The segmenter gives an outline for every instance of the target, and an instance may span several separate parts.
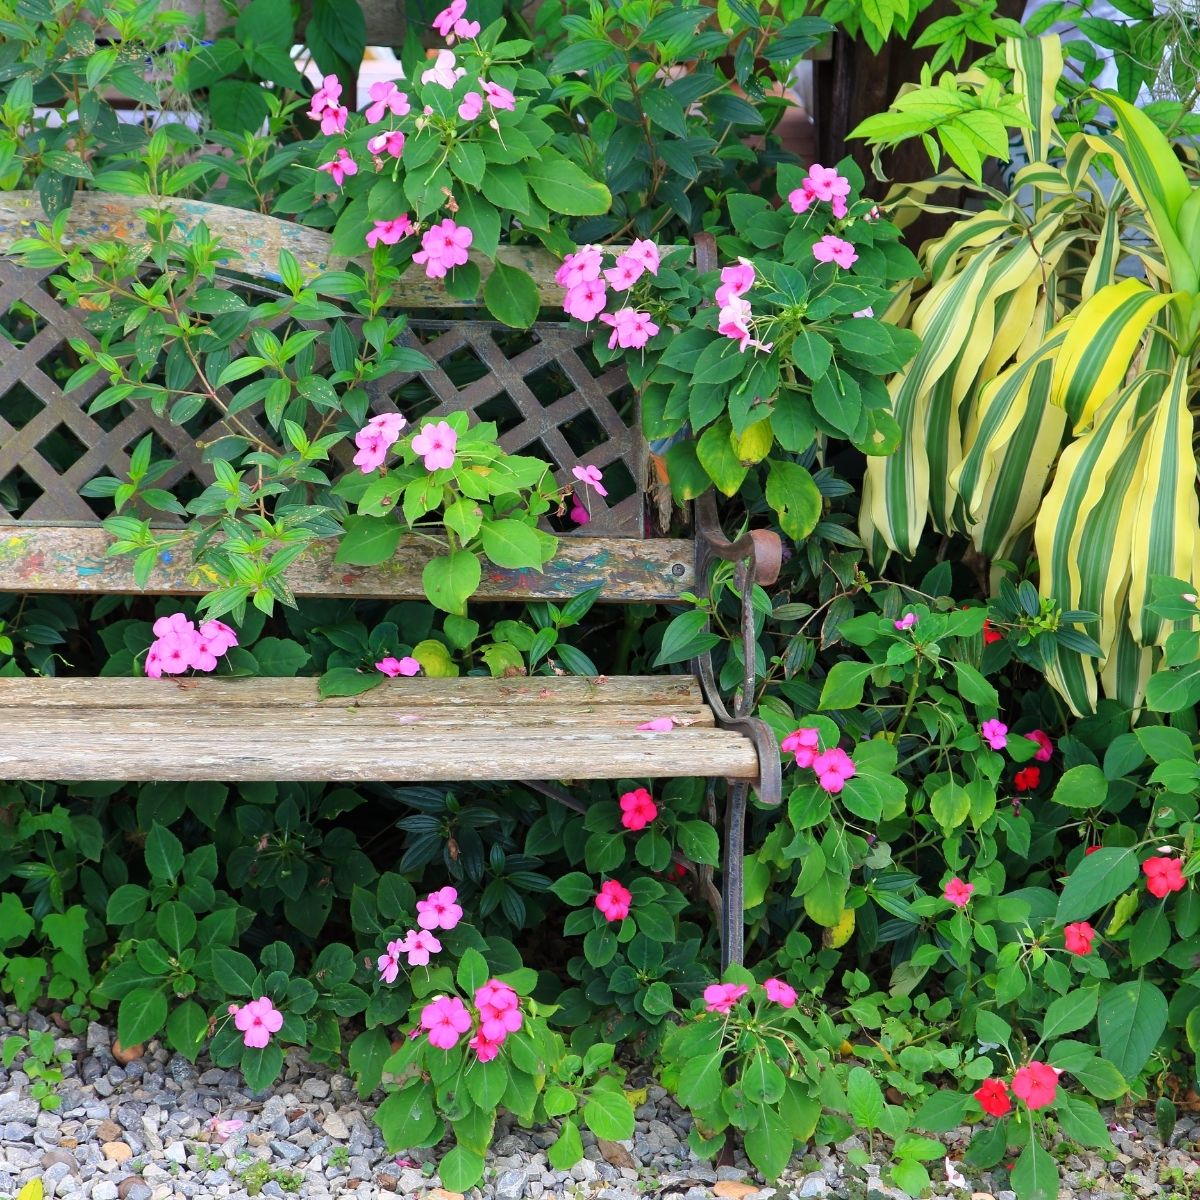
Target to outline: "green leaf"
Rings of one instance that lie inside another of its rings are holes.
[[[1138,855],[1133,849],[1105,847],[1083,858],[1067,881],[1060,896],[1055,921],[1060,926],[1087,919],[1137,882],[1139,875]]]
[[[797,463],[769,459],[766,499],[777,514],[781,528],[786,535],[796,541],[804,540],[817,525],[822,513],[823,498],[810,473]]]
[[[253,0],[242,8],[236,24],[238,40],[244,43],[249,42],[258,45],[290,46],[293,36],[293,24],[289,0]]]
[[[697,442],[697,457],[719,491],[726,496],[736,495],[749,469],[738,458],[731,441],[731,430],[728,420],[721,420],[707,428]]]
[[[717,866],[720,862],[720,842],[716,829],[707,821],[697,819],[679,822],[676,832],[677,844],[681,852],[690,860],[696,863]]]
[[[1112,1143],[1106,1122],[1094,1105],[1086,1100],[1076,1096],[1066,1095],[1059,1098],[1055,1109],[1058,1120],[1064,1134],[1085,1146],[1096,1148],[1111,1147]]]
[[[952,780],[937,788],[930,800],[930,810],[932,814],[947,835],[966,821],[971,809],[970,796],[966,788]]]
[[[423,587],[429,600],[436,608],[458,615],[464,615],[467,601],[478,588],[482,573],[478,556],[466,550],[457,550],[448,555],[440,555],[427,562],[422,574]]]
[[[439,1161],[438,1172],[444,1187],[448,1190],[463,1193],[475,1186],[483,1176],[484,1166],[484,1156],[460,1144],[454,1147]]]
[[[323,673],[318,680],[319,694],[320,699],[338,696],[351,696],[361,694],[382,684],[385,677],[379,673],[365,673],[351,667],[335,667]]]
[[[155,927],[159,938],[178,956],[191,942],[196,932],[197,920],[192,910],[186,905],[178,901],[170,901],[160,906],[156,912]]]
[[[250,959],[240,952],[226,947],[218,947],[213,952],[212,959],[213,977],[218,986],[228,997],[253,997],[255,985],[258,974]]]
[[[473,996],[488,980],[490,974],[488,966],[482,954],[474,948],[468,948],[462,955],[457,969],[456,978],[459,987],[466,993]]]
[[[224,79],[213,84],[209,91],[208,110],[214,125],[219,129],[234,133],[252,134],[257,132],[269,115],[269,107],[265,92],[260,84],[241,80]]]
[[[170,1014],[166,1022],[166,1037],[169,1045],[188,1059],[194,1062],[208,1033],[208,1018],[203,1008],[194,1001],[188,1000],[176,1007]]]
[[[376,1119],[389,1149],[393,1152],[424,1144],[440,1123],[432,1102],[432,1085],[419,1081],[388,1095],[376,1110]]]
[[[750,1160],[769,1181],[776,1180],[791,1160],[794,1141],[778,1109],[767,1106],[757,1106],[757,1122],[744,1134],[744,1145],[746,1153]]]
[[[1083,764],[1071,768],[1064,772],[1055,789],[1052,798],[1053,802],[1067,807],[1080,809],[1101,806],[1107,797],[1108,782],[1102,770],[1093,764]]]
[[[1129,981],[1111,988],[1100,1001],[1097,1021],[1102,1053],[1126,1079],[1134,1080],[1150,1058],[1166,1026],[1168,1011],[1167,1001],[1157,986],[1143,979]],[[1101,856],[1102,851],[1089,857],[1093,859]]]
[[[144,1043],[161,1032],[167,1017],[167,1000],[162,991],[156,988],[140,987],[130,992],[122,999],[118,1008],[118,1025],[117,1036],[123,1046],[130,1047]]]
[[[484,552],[490,561],[503,568],[516,569],[540,567],[543,557],[538,533],[533,527],[515,519],[501,519],[483,522],[481,529],[481,539]]]
[[[835,664],[827,675],[822,688],[819,705],[820,709],[843,709],[856,707],[862,701],[865,682],[873,668],[873,663],[859,663],[845,660]]]
[[[1038,1141],[1036,1130],[1031,1127],[1029,1141],[1022,1152],[1012,1172],[1011,1179],[1013,1187],[1022,1200],[1058,1200],[1058,1170],[1054,1160]]]
[[[557,1171],[566,1171],[583,1158],[583,1146],[578,1127],[573,1119],[568,1119],[563,1122],[559,1137],[548,1149],[547,1156],[551,1167]]]
[[[1089,987],[1076,990],[1054,1000],[1047,1009],[1042,1032],[1043,1041],[1049,1041],[1088,1025],[1096,1014],[1099,997],[1099,988]]]
[[[345,533],[339,543],[335,561],[340,564],[367,566],[377,565],[392,559],[401,539],[403,528],[397,520],[368,516],[350,516],[345,519]]]
[[[377,1089],[381,1081],[384,1065],[392,1054],[389,1038],[382,1028],[366,1029],[358,1034],[350,1045],[348,1057],[350,1069],[355,1079],[360,1097],[368,1097]]]
[[[785,1076],[778,1066],[772,1061],[766,1050],[760,1047],[752,1056],[743,1071],[741,1079],[742,1087],[746,1096],[752,1103],[774,1105],[782,1098],[785,1088]]]
[[[107,903],[105,919],[108,925],[122,925],[129,924],[139,919],[146,911],[149,900],[149,895],[145,888],[134,884],[125,884],[114,890]],[[6,894],[0,901],[0,937],[9,932],[10,922],[7,918],[9,914],[4,911],[4,902],[11,899],[19,905],[16,897]]]
[[[184,856],[182,844],[176,836],[161,825],[154,823],[146,838],[145,847],[146,865],[155,881],[174,882],[183,866]]]
[[[521,164],[526,180],[542,203],[553,212],[568,216],[599,216],[607,213],[611,204],[611,196],[608,188],[587,175],[583,170],[555,150],[543,149],[539,158]]]
[[[277,1041],[272,1041],[266,1047],[260,1048],[246,1047],[242,1053],[240,1065],[247,1087],[252,1091],[261,1091],[271,1086],[278,1077],[283,1067],[284,1059],[283,1049]]]
[[[681,614],[673,619],[665,631],[659,652],[652,665],[658,667],[697,657],[720,642],[719,635],[706,631],[708,616],[703,610],[695,609]]]
[[[624,1092],[594,1089],[583,1107],[583,1118],[588,1127],[597,1137],[612,1141],[617,1141],[632,1138],[635,1126],[634,1111]]]
[[[566,904],[573,907],[579,907],[591,901],[596,893],[596,889],[590,877],[581,872],[570,872],[558,878],[551,886],[551,891]]]
[[[850,1114],[858,1128],[869,1133],[878,1130],[885,1113],[885,1100],[880,1086],[870,1071],[862,1067],[855,1067],[850,1071],[847,1083],[847,1098]]]
[[[536,283],[526,271],[497,261],[484,286],[484,301],[490,313],[500,322],[510,327],[523,329],[531,326],[537,318],[540,304]]]

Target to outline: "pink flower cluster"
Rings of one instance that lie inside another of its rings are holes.
[[[616,881],[610,881],[604,883],[595,899],[596,908],[604,915],[607,921],[614,922],[623,920],[629,915],[632,899],[632,893]]]
[[[402,676],[410,677],[418,675],[422,666],[416,658],[409,656],[398,659],[393,656],[388,656],[375,664],[377,670],[391,678]]]
[[[463,910],[457,902],[457,890],[452,887],[445,887],[428,895],[425,900],[417,902],[418,928],[408,930],[403,939],[395,939],[387,944],[385,953],[377,957],[377,968],[384,983],[395,983],[399,973],[401,955],[407,956],[408,966],[428,966],[432,954],[442,951],[441,941],[434,935],[433,930],[450,930],[456,927],[463,917]]]
[[[452,468],[456,455],[457,433],[445,420],[424,425],[419,434],[412,439],[412,447],[414,452],[423,457],[424,467],[429,471]]]
[[[649,791],[642,787],[622,795],[619,800],[622,815],[621,822],[624,827],[632,831],[639,831],[655,820],[658,814],[658,809]]]
[[[729,984],[715,983],[706,987],[703,994],[706,1011],[711,1013],[728,1014],[739,1001],[749,994],[749,986],[742,984]],[[797,1002],[798,996],[795,988],[783,981],[773,977],[764,981],[763,989],[767,999],[785,1008],[794,1008]]]
[[[453,0],[449,6],[437,14],[432,23],[433,27],[451,45],[455,39],[471,39],[477,36],[480,31],[480,22],[467,20],[465,16],[467,7],[466,0]]]
[[[149,678],[161,678],[163,674],[176,675],[192,669],[208,672],[215,670],[219,659],[239,643],[236,634],[229,626],[218,620],[204,621],[199,628],[181,612],[156,620],[152,628],[156,639],[148,650],[144,670]]]
[[[850,192],[850,181],[839,174],[836,168],[827,168],[814,163],[801,186],[789,193],[787,199],[794,212],[802,215],[813,205],[823,201],[830,203],[834,217],[840,219],[847,215],[847,198]]]
[[[352,461],[364,473],[371,473],[384,463],[389,448],[397,442],[407,422],[399,413],[384,413],[371,418],[355,436],[355,443],[358,450]]]
[[[966,907],[975,889],[975,885],[953,877],[944,885],[943,897],[951,904],[961,909]]]
[[[600,497],[607,497],[608,493],[602,482],[603,474],[598,467],[591,465],[578,465],[572,468],[572,475],[583,485],[585,498],[589,489],[594,489]],[[577,525],[586,524],[592,517],[586,504],[574,492],[570,495],[573,501],[569,516]]]
[[[1008,729],[1007,725],[997,719],[990,719],[983,722],[980,730],[984,739],[993,750],[1003,750],[1007,745],[1007,739]]]
[[[395,245],[404,237],[414,232],[414,228],[409,219],[407,213],[403,213],[399,217],[385,221],[374,221],[374,228],[366,233],[366,241],[368,246],[373,248],[380,244],[389,245]]]
[[[320,122],[322,133],[328,136],[344,132],[349,109],[339,103],[342,91],[342,87],[336,75],[332,74],[324,77],[319,88],[314,94],[308,114],[310,118]]]
[[[454,268],[466,264],[473,239],[473,231],[465,226],[460,226],[451,218],[446,218],[425,232],[422,237],[422,249],[413,255],[413,262],[424,265],[428,278],[443,278]]]
[[[388,112],[397,117],[406,115],[412,110],[407,94],[398,90],[393,81],[379,81],[370,86],[369,95],[372,102],[365,111],[365,118],[369,124],[378,124]]]
[[[491,979],[476,991],[474,1001],[479,1020],[478,1028],[468,1044],[480,1062],[488,1062],[495,1058],[507,1037],[521,1028],[523,1021],[516,992],[508,985],[497,979]],[[441,996],[425,1005],[421,1012],[420,1026],[426,1033],[431,1045],[444,1050],[453,1049],[474,1024],[470,1011],[460,998]]]
[[[269,1043],[271,1036],[282,1028],[283,1020],[282,1014],[274,1008],[272,1001],[267,996],[251,1001],[240,1007],[234,1004],[229,1005],[227,1010],[234,1018],[235,1027],[243,1034],[244,1046],[260,1049],[265,1048]]]
[[[556,272],[555,280],[565,291],[563,306],[567,314],[588,324],[598,318],[613,329],[608,348],[641,349],[661,329],[648,314],[628,304],[610,313],[603,312],[609,301],[608,288],[617,293],[626,292],[647,273],[657,277],[660,265],[658,246],[648,238],[635,241],[618,259],[614,267],[603,269],[603,252],[599,246],[588,245],[566,256]]]
[[[848,270],[858,258],[857,252],[852,243],[832,235],[824,235],[813,247],[812,254],[818,262],[831,262]]]
[[[737,340],[739,344],[739,351],[743,353],[750,347],[767,352],[772,349],[773,343],[766,343],[754,338],[752,330],[753,316],[751,306],[745,295],[755,283],[755,270],[752,262],[740,257],[737,265],[723,268],[721,272],[721,282],[714,294],[714,300],[719,309],[717,327],[718,333]]]
[[[846,781],[857,773],[854,762],[846,752],[837,747],[821,752],[818,730],[810,727],[802,727],[787,735],[781,743],[782,752],[794,754],[797,767],[814,769],[821,787],[832,794],[841,793]]]

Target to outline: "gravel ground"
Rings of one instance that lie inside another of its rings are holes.
[[[390,1156],[369,1119],[372,1105],[359,1102],[347,1077],[312,1066],[299,1053],[289,1055],[284,1075],[267,1095],[250,1096],[237,1072],[193,1064],[151,1042],[142,1058],[122,1067],[112,1059],[110,1030],[93,1023],[83,1038],[62,1036],[57,1047],[74,1056],[57,1091],[63,1102],[55,1112],[41,1112],[22,1069],[0,1070],[0,1199],[8,1200],[26,1180],[41,1175],[48,1195],[85,1200],[247,1200],[253,1195],[311,1200],[371,1200],[396,1193],[421,1200],[462,1200],[441,1188],[428,1152]],[[468,1193],[466,1200],[631,1200],[649,1195],[674,1200],[895,1200],[904,1195],[881,1181],[879,1167],[854,1168],[845,1156],[865,1143],[857,1137],[798,1159],[772,1189],[760,1183],[744,1161],[718,1169],[693,1157],[685,1144],[689,1121],[660,1088],[652,1086],[638,1111],[636,1136],[628,1143],[600,1143],[584,1132],[586,1158],[567,1173],[550,1170],[544,1150],[556,1136],[551,1130],[528,1132],[499,1124],[484,1184]],[[1074,1200],[1200,1200],[1200,1119],[1183,1116],[1169,1148],[1162,1148],[1150,1117],[1124,1113],[1110,1116],[1118,1152],[1107,1161],[1090,1151],[1058,1147],[1067,1183],[1060,1196]],[[1015,1200],[1003,1170],[983,1175],[966,1171],[967,1187],[951,1187],[937,1164],[934,1196],[963,1200]],[[8,1009],[0,1032],[49,1027],[39,1013],[26,1017]],[[955,1161],[971,1136],[965,1130],[945,1135],[947,1153]],[[244,1122],[222,1142],[211,1127],[214,1120]]]

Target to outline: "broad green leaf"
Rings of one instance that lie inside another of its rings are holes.
[[[568,216],[600,216],[608,212],[611,202],[611,196],[607,187],[593,179],[572,162],[556,151],[543,148],[538,158],[531,159],[520,165],[526,180],[542,203],[552,212]]]
[[[514,328],[529,328],[537,318],[540,302],[536,284],[531,276],[524,270],[496,261],[484,285],[484,301],[490,313],[500,322]]]
[[[1135,884],[1139,876],[1139,864],[1137,851],[1126,848],[1102,848],[1093,854],[1085,856],[1076,867],[1064,886],[1058,903],[1056,922],[1060,926],[1087,919]]]
[[[1134,1080],[1150,1058],[1166,1026],[1168,1012],[1167,1001],[1158,987],[1142,978],[1111,987],[1101,999],[1098,1014],[1098,1026],[1102,1053],[1126,1079]]]

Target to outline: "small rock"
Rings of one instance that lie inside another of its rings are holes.
[[[108,1142],[117,1140],[121,1137],[122,1133],[121,1127],[115,1122],[110,1119],[103,1119],[94,1132],[94,1137],[101,1142]]]
[[[729,1166],[719,1166],[716,1171],[717,1181],[731,1181],[736,1182],[745,1181],[747,1173],[743,1170]]]
[[[100,1149],[107,1160],[118,1164],[128,1161],[132,1156],[132,1151],[129,1145],[123,1141],[112,1141],[103,1144]]]
[[[105,1076],[101,1076],[95,1080],[93,1087],[95,1094],[102,1098],[107,1098],[113,1096],[115,1089],[113,1083]]]
[[[428,1193],[427,1200],[465,1200],[464,1194],[450,1191],[442,1188],[434,1188]]]
[[[824,1175],[818,1172],[808,1175],[802,1182],[800,1186],[794,1193],[796,1200],[813,1200],[827,1195],[828,1185]]]
[[[165,1146],[164,1152],[164,1157],[168,1160],[182,1165],[186,1164],[187,1158],[187,1148],[185,1144],[181,1142],[173,1142]]]
[[[117,1185],[108,1180],[102,1180],[93,1185],[91,1193],[91,1200],[118,1200],[119,1196],[119,1191]]]
[[[119,1041],[114,1039],[112,1046],[112,1055],[120,1065],[125,1066],[134,1061],[144,1056],[145,1048],[143,1044],[138,1044],[128,1047],[123,1047]]]
[[[31,1137],[33,1130],[32,1126],[21,1122],[9,1122],[2,1127],[2,1136],[5,1141],[16,1142],[26,1141]]]
[[[526,1175],[524,1170],[510,1169],[502,1173],[495,1182],[494,1189],[495,1200],[523,1200],[526,1189]]]
[[[728,1179],[721,1179],[713,1187],[714,1194],[724,1200],[746,1200],[746,1197],[756,1194],[759,1190],[756,1185]],[[718,1173],[732,1168],[718,1168]]]
[[[50,1166],[45,1168],[42,1173],[42,1182],[46,1190],[52,1192],[56,1190],[60,1182],[72,1174],[72,1167],[63,1161],[55,1161]]]
[[[41,1160],[41,1165],[45,1171],[56,1165],[64,1166],[70,1173],[78,1173],[78,1163],[74,1155],[63,1149],[51,1149],[44,1154]]]
[[[614,1167],[636,1169],[636,1162],[627,1148],[619,1143],[603,1139],[597,1139],[597,1147],[606,1161]]]
[[[317,1100],[322,1100],[329,1096],[331,1089],[328,1081],[320,1078],[312,1078],[305,1081],[301,1089],[309,1096]]]
[[[343,1117],[335,1112],[327,1115],[322,1127],[327,1135],[339,1141],[349,1140],[350,1132]]]

